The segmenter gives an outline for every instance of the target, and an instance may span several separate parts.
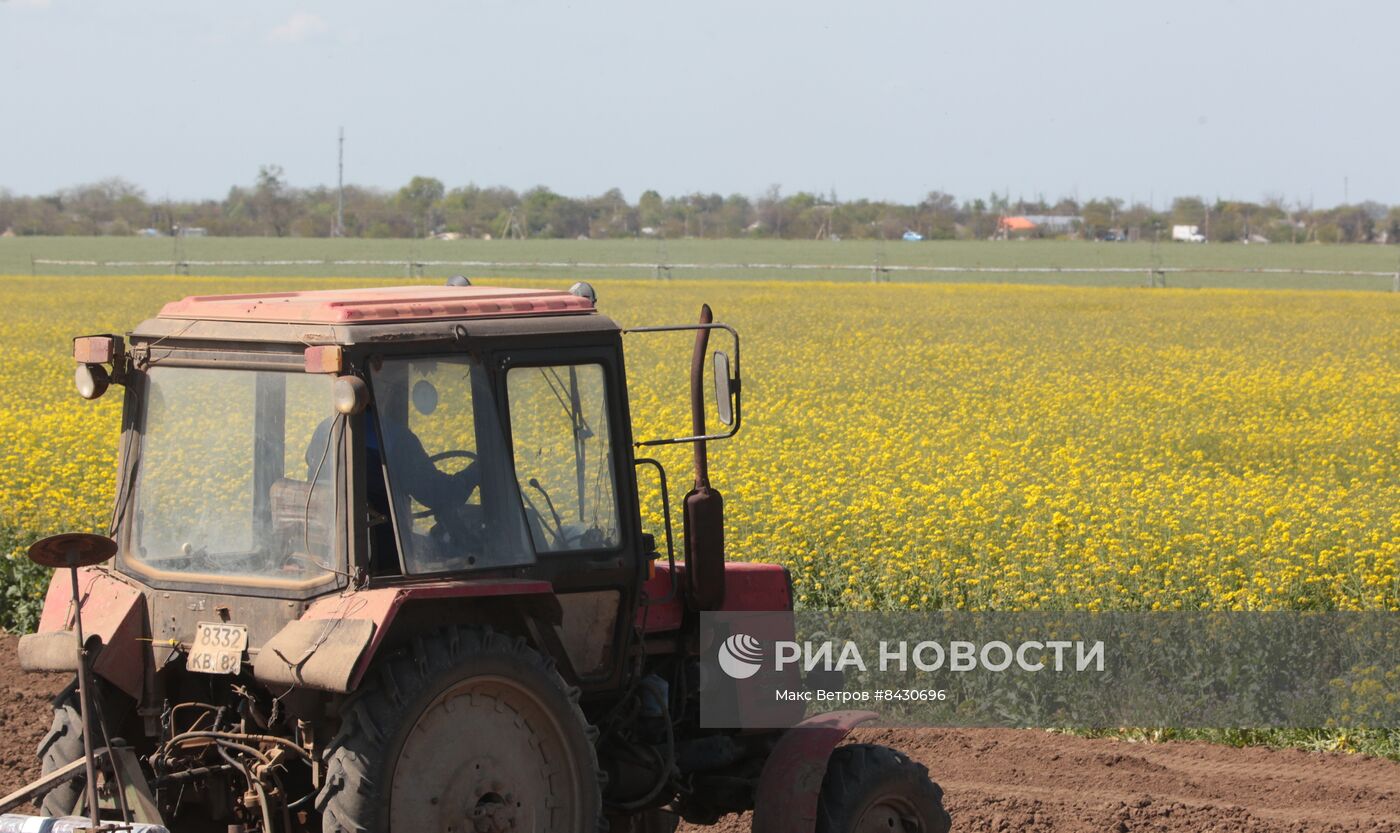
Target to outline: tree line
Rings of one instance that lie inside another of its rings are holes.
[[[567,197],[542,186],[519,192],[509,188],[468,185],[449,189],[437,178],[418,176],[396,191],[358,186],[297,188],[289,185],[280,166],[263,166],[251,185],[232,187],[222,200],[153,200],[131,182],[114,178],[38,196],[16,195],[0,188],[0,233],[19,235],[167,235],[195,233],[224,236],[406,238],[436,235],[488,238],[762,237],[796,239],[897,239],[910,232],[930,240],[990,238],[1001,234],[1003,218],[1020,215],[1055,215],[1079,218],[1069,225],[1018,232],[1017,236],[1064,236],[1091,239],[1167,239],[1173,225],[1196,225],[1210,241],[1400,243],[1400,208],[1369,202],[1318,209],[1273,198],[1257,202],[1181,197],[1163,209],[1115,198],[1028,200],[999,195],[961,200],[936,190],[915,204],[864,199],[840,200],[835,194],[785,193],[775,185],[757,197],[698,193],[665,197],[650,189],[630,203],[618,188],[590,197]]]

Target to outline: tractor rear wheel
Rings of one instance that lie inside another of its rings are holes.
[[[864,744],[841,746],[832,754],[821,790],[816,830],[820,833],[949,833],[951,820],[942,803],[942,789],[930,780],[926,767],[887,747]]]
[[[481,628],[451,627],[414,640],[412,646],[378,661],[359,690],[344,703],[340,731],[327,749],[327,780],[316,800],[324,833],[385,833],[392,831],[456,831],[460,833],[494,833],[518,830],[594,833],[600,828],[601,800],[600,779],[592,733],[577,703],[578,690],[567,687],[550,661],[521,640]]]

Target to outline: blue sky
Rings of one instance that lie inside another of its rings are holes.
[[[251,183],[260,163],[282,164],[294,185],[334,183],[336,128],[345,126],[348,181],[394,188],[420,173],[455,184],[547,185],[569,195],[595,194],[617,185],[632,200],[647,187],[672,195],[696,190],[758,194],[769,186],[909,201],[937,188],[965,197],[1009,190],[1013,197],[1117,195],[1162,203],[1179,194],[1260,199],[1270,194],[1323,207],[1349,198],[1400,202],[1400,109],[1394,105],[1400,4],[1344,2],[1020,2],[709,0],[704,2],[495,0],[367,2],[156,0],[0,0],[0,187],[32,194],[115,175],[137,182],[153,197],[220,197],[231,183]]]

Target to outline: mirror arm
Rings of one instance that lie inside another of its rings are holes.
[[[694,331],[695,330],[724,330],[733,337],[733,377],[731,381],[731,388],[734,398],[733,408],[734,420],[728,431],[721,433],[695,435],[634,441],[633,446],[637,448],[655,446],[722,440],[733,437],[740,429],[742,412],[740,338],[738,331],[730,325],[723,323],[705,323],[701,324],[649,326],[623,329],[621,334]]]

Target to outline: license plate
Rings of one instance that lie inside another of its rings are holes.
[[[195,672],[213,674],[238,674],[241,669],[242,656],[247,647],[247,626],[202,622],[197,624],[194,640],[186,662],[187,669]]]

